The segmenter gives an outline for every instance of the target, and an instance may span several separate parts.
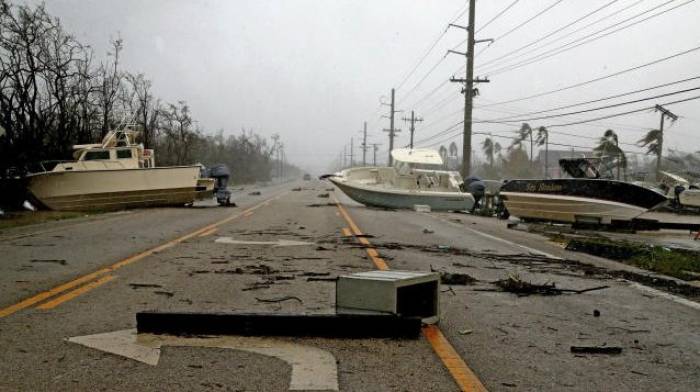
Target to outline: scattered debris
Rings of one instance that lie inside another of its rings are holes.
[[[129,285],[132,289],[149,288],[162,288],[162,285],[157,284],[145,283],[129,283]]]
[[[321,193],[323,194],[318,194],[317,197],[322,198],[329,198],[329,193]]]
[[[513,387],[517,387],[517,384],[514,383],[502,382],[501,385],[508,387],[515,388]]]
[[[522,280],[521,280],[517,274],[511,274],[505,279],[494,282],[494,284],[504,291],[515,293],[519,296],[527,296],[535,294],[542,295],[560,295],[564,293],[572,293],[579,294],[591,291],[609,288],[609,286],[599,286],[581,290],[569,289],[563,289],[557,288],[555,282],[540,284],[536,284]]]
[[[67,263],[68,262],[64,259],[31,259],[30,262],[33,263],[54,263],[62,265],[66,265]]]
[[[297,192],[302,190],[302,188],[300,187],[295,187],[297,188],[292,188],[291,191],[293,191]]]
[[[334,188],[326,188],[325,191],[329,192],[334,191]]]
[[[165,291],[155,291],[152,293],[165,296],[169,298],[174,296],[174,294],[173,292]]]
[[[431,272],[439,272],[440,276],[440,280],[442,284],[449,285],[469,285],[479,281],[468,274],[460,273],[454,273],[442,271],[436,271],[431,265]]]
[[[264,280],[266,281],[255,282],[242,289],[242,291],[247,291],[270,288],[270,284],[274,284],[274,281],[268,280]]]
[[[444,293],[448,292],[452,293],[453,296],[456,296],[456,294],[454,290],[450,285],[448,288],[449,289],[442,290],[441,293]]]
[[[322,277],[308,277],[306,280],[307,282],[318,281],[333,282],[335,282],[339,279],[336,277],[330,277],[326,278]]]
[[[330,249],[322,246],[318,246],[314,249],[317,251],[328,251],[332,249]]]
[[[606,346],[570,346],[570,352],[578,354],[605,354],[616,355],[622,353],[622,347]]]
[[[286,297],[274,298],[266,299],[255,297],[255,298],[258,302],[269,303],[277,303],[286,301],[291,300],[295,300],[299,302],[301,304],[303,304],[303,302],[299,297],[293,296],[284,296]]]
[[[474,331],[471,329],[466,329],[459,331],[459,334],[462,335],[467,335],[472,333]]]
[[[422,232],[425,234],[433,234],[434,232],[434,230],[428,228],[424,228]]]
[[[595,317],[599,317],[600,315],[600,311],[596,309],[593,312],[593,316]]]
[[[331,274],[328,272],[304,272],[299,276],[312,277],[328,276]]]
[[[334,203],[329,202],[327,203],[317,203],[307,204],[306,207],[334,207],[338,206]]]
[[[261,195],[261,192],[259,191],[253,191],[255,192],[250,192],[249,195],[252,196],[257,196]]]
[[[293,280],[297,277],[293,275],[280,275],[274,277],[274,280],[278,281],[287,280]]]

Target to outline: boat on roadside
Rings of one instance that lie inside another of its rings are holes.
[[[392,167],[358,167],[346,169],[332,175],[325,176],[351,199],[367,206],[396,209],[413,209],[415,205],[428,205],[433,210],[470,210],[474,203],[474,198],[470,193],[462,191],[461,186],[463,182],[459,172],[444,170],[443,160],[437,151],[429,149],[395,149],[391,153],[394,162]]]
[[[700,209],[700,186],[697,184],[692,184],[687,179],[676,174],[664,171],[660,171],[661,177],[661,183],[667,191],[667,196],[673,200],[677,207],[681,209],[685,208],[696,209]]]
[[[558,165],[573,178],[547,179],[521,179],[509,180],[501,187],[500,195],[509,214],[525,220],[538,220],[571,223],[583,223],[610,224],[614,221],[629,221],[638,217],[648,211],[663,205],[669,201],[664,194],[655,190],[631,183],[607,178],[602,178],[594,160],[589,158],[561,159]]]
[[[213,194],[213,180],[200,177],[200,165],[161,167],[156,167],[154,152],[135,142],[135,132],[131,130],[109,131],[100,144],[75,145],[74,161],[44,162],[40,165],[42,170],[27,175],[27,187],[32,197],[40,206],[53,210],[112,210],[142,207],[165,206],[180,206],[193,203],[195,199],[209,197]]]

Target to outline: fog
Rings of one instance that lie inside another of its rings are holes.
[[[359,147],[363,120],[369,123],[369,143],[382,143],[381,158],[386,156],[388,120],[381,117],[388,109],[379,105],[380,97],[389,95],[391,87],[398,87],[450,21],[466,7],[464,0],[422,1],[310,1],[225,1],[159,0],[141,1],[51,0],[45,5],[80,41],[92,45],[98,57],[106,55],[111,37],[124,39],[123,65],[126,70],[145,73],[153,82],[154,92],[167,101],[187,100],[201,128],[211,133],[222,128],[228,134],[251,128],[264,135],[280,133],[290,161],[317,173],[327,169],[352,136]],[[610,2],[565,0],[487,48],[485,43],[477,45],[476,74],[490,77],[490,83],[479,85],[478,106],[527,96],[581,82],[663,58],[698,46],[700,6],[697,2],[672,1],[634,21],[674,7],[678,8],[587,44],[521,68],[488,76],[495,66],[478,66],[520,47]],[[462,119],[460,86],[449,82],[429,96],[425,97],[464,64],[463,56],[450,55],[440,62],[446,51],[466,39],[466,31],[451,28],[396,93],[398,110],[414,110],[426,120],[418,125],[416,139],[425,139]],[[519,102],[475,109],[475,119],[504,118],[508,113],[538,111],[692,77],[700,70],[700,50],[662,63],[582,87]],[[599,138],[608,127],[618,132],[621,143],[635,143],[648,130],[658,126],[659,114],[649,111],[597,122],[558,128],[562,132]],[[700,100],[668,106],[680,119],[665,132],[665,147],[691,152],[700,149]],[[613,16],[547,48],[553,48],[667,2],[652,0],[619,0],[575,27],[622,10]],[[522,0],[479,32],[477,38],[497,38],[555,2],[551,0]],[[534,126],[560,124],[700,95],[696,91],[580,115],[530,122]],[[513,1],[509,0],[477,2],[477,30]],[[621,102],[696,87],[693,81],[614,100]],[[550,142],[594,147],[595,140],[552,133]],[[474,124],[474,130],[506,136],[517,127],[499,124]],[[398,113],[396,126],[403,129],[395,145],[406,145],[408,138],[407,126]],[[540,52],[533,52],[516,60],[495,63],[510,65]],[[643,148],[625,145],[627,151],[644,152]],[[473,145],[482,142],[484,135],[475,135]],[[427,146],[445,139],[441,137],[423,143]],[[466,13],[456,23],[466,25]],[[608,100],[588,107],[612,103]]]

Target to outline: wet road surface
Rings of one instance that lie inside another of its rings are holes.
[[[314,181],[265,187],[257,197],[244,190],[237,195],[238,208],[198,208],[135,210],[0,232],[0,347],[0,390],[194,390],[273,391],[290,389],[291,366],[278,358],[244,351],[219,348],[163,346],[156,366],[68,342],[66,338],[133,329],[138,310],[330,313],[334,312],[334,276],[377,268],[379,259],[390,269],[431,270],[465,273],[476,279],[470,285],[442,285],[440,331],[479,381],[449,371],[432,340],[283,338],[277,340],[325,350],[335,356],[340,391],[451,391],[481,382],[489,391],[695,391],[700,380],[700,307],[694,302],[641,288],[637,284],[557,261],[557,257],[579,260],[603,268],[630,268],[606,260],[569,252],[535,234],[506,230],[504,222],[462,214],[375,210],[358,205],[323,182]],[[497,291],[493,281],[516,275],[529,282],[555,282],[557,287],[578,290],[605,285],[609,288],[578,294],[521,297]],[[570,346],[622,346],[621,355],[571,354]],[[373,257],[360,241],[369,243],[378,253]]]

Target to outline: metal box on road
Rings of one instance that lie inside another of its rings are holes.
[[[386,312],[404,316],[417,316],[422,318],[424,323],[436,323],[439,318],[439,274],[430,272],[412,271],[388,270],[386,271],[371,271],[352,274],[339,277],[336,286],[336,307],[340,309],[351,309],[380,312]]]

